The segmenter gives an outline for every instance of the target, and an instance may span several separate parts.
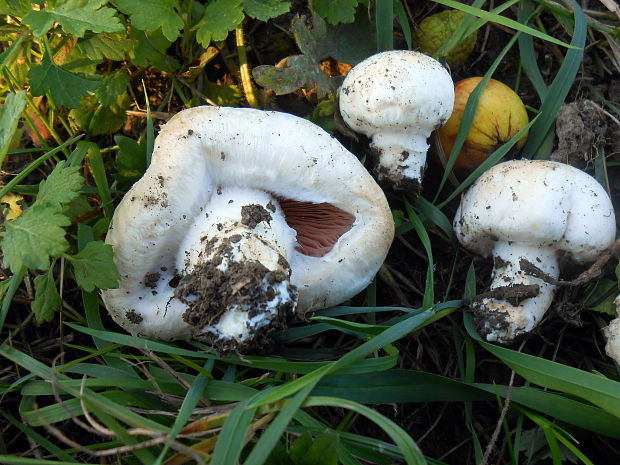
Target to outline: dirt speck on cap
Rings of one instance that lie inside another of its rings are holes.
[[[125,316],[128,321],[134,324],[140,324],[143,320],[143,318],[141,314],[132,309],[126,311]]]
[[[241,223],[247,226],[251,229],[253,229],[261,222],[265,222],[269,223],[272,219],[271,215],[262,205],[256,204],[252,204],[250,205],[246,205],[241,208]]]
[[[145,286],[151,289],[157,288],[157,284],[160,278],[160,273],[158,272],[149,272],[151,273],[146,273],[143,280]]]

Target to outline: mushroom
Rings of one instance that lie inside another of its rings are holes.
[[[143,177],[127,193],[116,210],[106,241],[113,246],[121,281],[119,289],[103,291],[103,299],[114,320],[132,334],[168,340],[198,337],[224,350],[241,350],[262,343],[272,329],[280,328],[295,310],[305,312],[338,304],[367,287],[384,259],[393,237],[393,220],[384,194],[357,159],[328,134],[307,120],[281,113],[238,108],[198,107],[179,112],[164,126],[155,141],[151,164]]]
[[[492,255],[494,260],[491,289],[487,296],[473,302],[472,307],[478,328],[488,341],[510,343],[517,337],[532,330],[539,322],[553,299],[555,285],[551,284],[559,275],[558,257],[564,255],[579,263],[591,262],[614,241],[616,226],[611,200],[600,184],[588,174],[568,165],[547,161],[514,160],[496,165],[481,176],[465,194],[455,216],[454,227],[461,245],[484,256]]]
[[[608,356],[613,359],[616,363],[620,365],[620,295],[618,295],[614,301],[616,308],[617,317],[610,322],[609,326],[602,329],[607,340],[605,350]]]
[[[415,51],[396,50],[376,54],[356,65],[347,75],[340,90],[339,102],[340,112],[348,126],[372,139],[371,149],[376,160],[375,171],[380,182],[384,182],[393,189],[419,191],[426,164],[426,156],[429,145],[427,140],[433,130],[443,125],[451,115],[454,102],[454,86],[449,73],[439,62],[428,56]]]

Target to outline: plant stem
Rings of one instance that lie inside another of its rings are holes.
[[[258,100],[256,96],[251,78],[249,66],[247,60],[247,56],[243,31],[243,26],[240,24],[236,29],[235,33],[236,37],[236,42],[238,54],[240,72],[241,76],[242,84],[246,99],[251,108],[259,108]]]

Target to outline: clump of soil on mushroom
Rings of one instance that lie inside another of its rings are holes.
[[[183,276],[175,290],[174,295],[189,307],[183,315],[184,321],[196,328],[196,337],[214,345],[222,352],[266,346],[269,342],[269,334],[275,330],[286,328],[287,318],[293,314],[293,301],[284,301],[277,304],[271,303],[276,296],[278,286],[290,279],[290,270],[286,261],[284,271],[271,271],[258,261],[239,262],[228,259],[224,271],[219,266],[222,262],[222,257],[232,255],[231,243],[235,243],[235,237],[221,241],[213,259],[195,266],[192,272]],[[270,323],[261,327],[252,327],[248,325],[245,329],[250,332],[247,344],[206,332],[202,332],[203,329],[217,324],[222,315],[231,308],[246,308],[250,319],[262,312],[268,312],[267,305],[275,305],[276,311],[270,318]],[[295,286],[288,284],[288,293],[294,296],[297,292]]]
[[[397,191],[409,192],[415,195],[419,195],[421,191],[421,185],[419,179],[414,179],[404,175],[403,171],[408,166],[405,162],[410,156],[409,151],[403,150],[400,154],[400,160],[402,163],[397,170],[391,170],[380,163],[380,155],[381,151],[375,147],[370,147],[369,152],[370,158],[373,166],[373,170],[379,183],[385,188]],[[420,179],[423,179],[425,169],[420,169]]]
[[[260,222],[264,222],[269,223],[272,219],[271,215],[263,206],[256,204],[246,205],[241,208],[241,223],[247,226],[251,229],[254,229]]]

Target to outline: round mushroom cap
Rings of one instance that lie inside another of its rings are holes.
[[[356,65],[347,75],[340,90],[339,103],[341,113],[345,121],[352,129],[371,137],[379,130],[400,132],[410,130],[414,132],[421,130],[429,133],[446,122],[452,113],[454,101],[454,85],[449,73],[439,62],[428,56],[414,51],[396,50],[376,54]]]
[[[570,253],[571,257],[578,262],[593,261],[605,249],[613,243],[616,232],[616,224],[612,203],[604,188],[592,177],[577,168],[557,162],[537,160],[513,160],[496,165],[479,177],[466,193],[455,216],[454,228],[462,245],[484,256],[491,254],[494,243],[498,240],[552,248]]]
[[[339,142],[313,123],[288,114],[243,108],[206,107],[190,108],[177,114],[164,126],[156,139],[151,163],[144,176],[130,189],[117,208],[106,241],[114,247],[116,264],[121,276],[120,288],[103,292],[104,303],[116,321],[131,332],[167,339],[190,337],[191,329],[181,318],[187,308],[174,297],[174,287],[180,279],[174,260],[197,218],[207,213],[211,200],[228,189],[266,193],[274,198],[274,212],[282,210],[290,227],[295,230],[297,244],[286,259],[292,271],[291,282],[299,291],[298,310],[307,311],[337,304],[351,297],[368,285],[385,258],[394,234],[393,220],[384,194],[355,156],[342,147]],[[145,319],[152,326],[147,333]]]

